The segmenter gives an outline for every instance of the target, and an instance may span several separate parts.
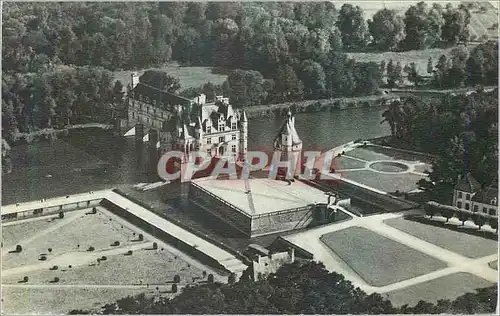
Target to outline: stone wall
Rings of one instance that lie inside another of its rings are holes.
[[[189,199],[199,205],[205,210],[223,221],[232,227],[242,232],[247,235],[251,235],[251,220],[250,216],[244,213],[233,206],[205,190],[199,186],[192,182],[191,181],[189,191]]]
[[[253,277],[255,281],[268,276],[270,273],[276,273],[282,266],[286,264],[293,263],[295,259],[294,249],[292,248],[287,252],[273,253],[268,256],[260,256],[256,258],[256,260],[252,262]]]
[[[309,205],[304,207],[288,210],[255,216],[252,218],[251,233],[252,237],[298,229],[305,227],[312,221],[313,210],[314,206]]]

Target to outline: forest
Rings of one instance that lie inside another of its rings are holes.
[[[2,89],[2,129],[4,137],[10,142],[19,133],[27,133],[46,128],[61,128],[67,125],[96,121],[110,123],[123,106],[123,83],[115,83],[111,72],[117,70],[130,70],[162,65],[174,60],[185,65],[204,65],[229,74],[223,86],[209,86],[177,91],[184,95],[207,91],[224,91],[237,107],[310,99],[362,96],[380,93],[379,88],[397,86],[406,77],[416,85],[422,82],[411,63],[406,65],[357,61],[346,57],[346,52],[372,51],[377,52],[446,47],[467,43],[470,12],[466,6],[430,6],[422,2],[409,8],[402,17],[393,10],[383,9],[366,21],[361,8],[348,4],[338,8],[331,2],[215,2],[77,3],[22,3],[10,2],[5,4],[3,12]],[[438,88],[494,83],[498,75],[498,45],[492,42],[473,47],[458,46],[448,61],[445,56],[431,63],[432,84]],[[471,80],[467,80],[468,69],[473,69]]]

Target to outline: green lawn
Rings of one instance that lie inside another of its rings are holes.
[[[498,246],[496,241],[480,237],[457,231],[453,231],[448,229],[400,218],[396,218],[383,221],[388,225],[436,245],[443,248],[470,258],[478,258],[494,254],[498,252]]]
[[[50,227],[55,221],[48,222],[50,217],[43,217],[36,220],[27,222],[24,221],[20,222],[12,222],[8,224],[2,224],[2,240],[4,249],[13,250],[18,243],[22,240],[30,237]]]
[[[396,306],[401,306],[405,304],[412,306],[416,305],[419,300],[436,303],[440,299],[446,299],[453,300],[462,295],[469,292],[475,292],[476,289],[488,287],[494,284],[483,279],[468,273],[456,273],[415,285],[402,289],[383,294],[385,296]]]
[[[379,287],[409,279],[441,269],[445,268],[446,264],[436,259],[419,252],[397,242],[366,229],[358,227],[352,227],[323,235],[320,240],[340,257],[357,273],[370,285]]]
[[[198,87],[208,82],[215,84],[221,84],[227,79],[227,75],[216,74],[212,73],[212,67],[182,67],[173,62],[172,64],[159,68],[153,68],[143,69],[136,71],[140,76],[147,70],[159,70],[167,72],[170,75],[180,80],[181,90],[192,87]],[[114,71],[115,79],[121,81],[125,87],[131,80],[130,76],[133,71]]]
[[[355,171],[342,171],[342,177],[368,186],[385,192],[391,193],[397,190],[401,192],[409,192],[418,188],[417,182],[422,178],[422,176],[410,173],[392,174],[383,174],[368,170],[359,170]]]
[[[343,156],[339,157],[335,157],[332,164],[336,170],[347,169],[352,169],[363,168],[365,167],[365,163],[358,160],[356,160],[346,156]]]

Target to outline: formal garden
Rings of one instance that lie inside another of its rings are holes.
[[[343,260],[353,270],[366,281],[369,285],[380,287],[409,279],[435,271],[446,267],[445,263],[427,255],[408,247],[393,240],[361,227],[349,227],[349,228],[329,233],[321,236],[320,240]]]

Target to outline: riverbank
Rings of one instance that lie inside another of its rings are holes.
[[[367,140],[370,142],[381,147],[391,148],[396,149],[403,152],[420,155],[426,156],[431,159],[435,159],[438,158],[438,155],[431,153],[422,151],[408,143],[399,140],[389,135],[390,136],[384,136],[371,139]]]
[[[335,98],[315,100],[307,100],[274,104],[253,106],[245,108],[247,116],[251,118],[258,117],[272,117],[276,115],[285,115],[288,110],[292,109],[294,113],[309,113],[329,111],[333,111],[339,109],[344,109],[382,106],[386,100],[392,100],[400,97],[396,94],[385,94],[383,95],[374,95],[359,97],[345,98]]]
[[[13,137],[12,144],[14,145],[30,144],[37,141],[51,141],[56,139],[60,136],[67,136],[70,130],[87,129],[98,129],[109,130],[114,128],[113,125],[97,123],[87,123],[85,124],[78,124],[67,126],[62,129],[47,128],[28,133],[16,133]]]

